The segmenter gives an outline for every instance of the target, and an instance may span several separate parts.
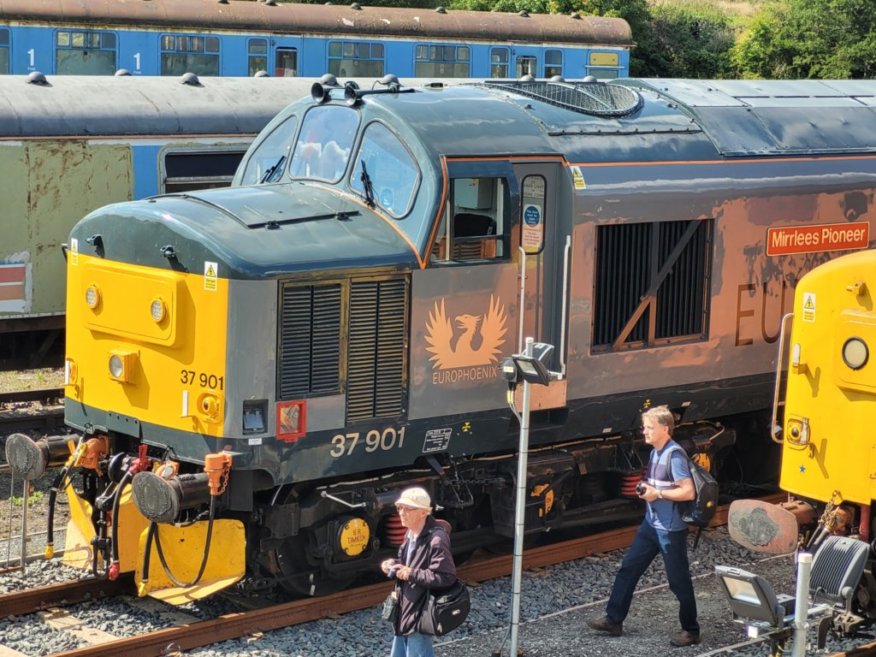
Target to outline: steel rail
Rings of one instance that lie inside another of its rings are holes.
[[[0,406],[7,404],[43,402],[53,402],[64,398],[64,387],[54,388],[34,390],[28,390],[8,392],[0,392]]]
[[[255,610],[227,614],[211,620],[187,624],[133,637],[59,653],[54,657],[115,657],[122,654],[126,657],[163,657],[171,646],[173,650],[189,650],[259,632],[264,632],[376,606],[387,596],[391,588],[390,582],[383,582],[322,597],[303,599]],[[529,569],[551,565],[593,554],[627,547],[632,541],[638,527],[628,527],[527,550],[524,555],[524,567]],[[457,575],[466,582],[478,582],[509,575],[512,567],[512,555],[502,555],[459,566]],[[718,511],[712,527],[726,523],[728,507],[723,505]],[[782,494],[763,498],[766,502],[782,501],[787,497]]]
[[[97,578],[89,578],[76,581],[70,581],[37,588],[13,592],[0,595],[0,607],[4,615],[13,615],[17,616],[31,614],[47,608],[101,598],[127,594],[136,595],[133,573],[127,573],[113,581]],[[0,571],[1,574],[11,571]]]

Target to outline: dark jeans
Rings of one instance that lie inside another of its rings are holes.
[[[662,530],[655,530],[647,521],[643,521],[630,548],[626,554],[615,580],[613,588],[606,610],[606,615],[612,622],[619,623],[623,622],[629,611],[634,591],[640,578],[658,553],[662,554],[670,588],[680,603],[679,617],[682,629],[691,632],[698,633],[697,608],[689,567],[687,551],[688,530],[670,532]]]

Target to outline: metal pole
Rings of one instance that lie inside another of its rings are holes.
[[[798,554],[796,598],[795,603],[794,626],[794,632],[792,650],[792,657],[805,657],[809,624],[807,620],[809,605],[809,591],[811,567],[813,557],[811,553],[803,552]]]
[[[512,600],[510,644],[509,657],[517,657],[522,573],[523,551],[525,524],[525,509],[528,489],[527,484],[528,454],[530,407],[530,383],[524,379],[520,427],[515,518],[515,535],[512,572]],[[524,355],[532,356],[534,338],[526,337]]]
[[[24,479],[23,484],[21,530],[20,561],[22,572],[26,572],[27,551],[28,517],[29,480]]]

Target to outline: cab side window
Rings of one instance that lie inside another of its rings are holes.
[[[436,263],[505,260],[509,255],[508,224],[506,213],[506,181],[502,178],[460,178],[451,180],[450,196],[438,229],[432,252],[432,261]]]

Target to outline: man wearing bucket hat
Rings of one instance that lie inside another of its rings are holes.
[[[398,582],[399,612],[395,621],[391,657],[433,657],[432,637],[417,631],[421,611],[424,605],[428,589],[449,587],[456,582],[456,571],[450,548],[448,523],[431,517],[432,508],[430,496],[424,488],[413,487],[404,490],[395,505],[407,533],[399,551],[397,559],[386,559],[381,565],[383,572]]]

